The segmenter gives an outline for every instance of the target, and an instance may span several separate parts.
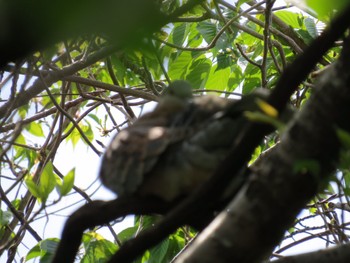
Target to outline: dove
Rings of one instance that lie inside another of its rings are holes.
[[[142,116],[130,126],[119,132],[111,141],[102,159],[100,171],[100,177],[103,184],[119,196],[154,196],[169,201],[181,196],[187,195],[200,184],[207,180],[227,151],[232,136],[218,136],[221,129],[226,129],[230,121],[220,119],[220,115],[233,101],[212,95],[193,97],[191,85],[185,81],[174,81],[165,91],[157,106],[153,111]],[[210,140],[207,135],[217,137]]]

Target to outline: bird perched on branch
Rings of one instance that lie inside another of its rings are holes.
[[[156,196],[168,201],[180,196],[189,194],[196,186],[206,180],[215,168],[222,154],[216,152],[218,147],[211,147],[218,142],[212,143],[208,142],[205,133],[200,133],[216,122],[214,116],[225,109],[232,101],[215,96],[206,96],[193,98],[191,85],[184,81],[174,81],[165,91],[157,106],[153,111],[142,116],[132,125],[118,133],[112,140],[103,157],[101,165],[100,177],[104,185],[120,196],[138,195],[143,196]],[[200,145],[195,145],[196,141],[201,141],[205,149]],[[193,135],[197,136],[192,143]]]
[[[104,185],[113,191],[119,196],[155,196],[167,201],[171,201],[180,196],[187,196],[199,185],[207,180],[227,154],[240,129],[240,125],[244,118],[237,118],[237,111],[243,113],[246,104],[241,100],[237,102],[216,96],[207,96],[193,97],[191,85],[184,81],[175,81],[168,87],[156,108],[151,112],[142,116],[132,125],[118,133],[112,140],[103,157],[101,165],[100,177]],[[248,98],[249,105],[256,99]]]

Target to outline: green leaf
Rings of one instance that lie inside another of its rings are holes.
[[[12,204],[14,208],[19,209],[19,207],[21,203],[21,199],[16,199],[12,201],[11,200],[11,204]]]
[[[233,91],[240,85],[243,80],[243,76],[241,68],[236,64],[234,65],[232,65],[231,70],[231,74],[230,74],[228,82],[228,86],[227,91]]]
[[[243,33],[239,34],[235,40],[235,42],[240,44],[242,45],[246,45],[252,47],[254,47],[257,43],[262,42],[255,37],[245,32],[241,32]],[[257,30],[253,28],[254,32],[255,31]]]
[[[306,18],[305,18],[304,22],[308,33],[314,38],[315,38],[319,35],[318,34],[317,28],[315,22],[312,18],[308,17]]]
[[[28,166],[27,169],[30,170],[35,164],[38,158],[39,153],[33,150],[29,149],[24,149],[24,151],[22,157],[28,162]]]
[[[220,90],[224,91],[228,89],[228,82],[230,74],[230,68],[228,68],[217,70],[218,65],[215,65],[215,66],[211,68],[211,71],[208,77],[208,79],[206,85],[207,89],[213,89]]]
[[[325,0],[305,0],[306,4],[314,11],[318,14],[318,18],[322,20],[327,19],[331,16],[334,11],[337,10],[339,11],[343,9],[349,4],[349,0],[339,0],[335,1]]]
[[[164,262],[164,259],[167,253],[167,251],[169,247],[169,239],[167,239],[163,241],[158,245],[154,247],[149,250],[150,254],[150,256],[148,262],[149,263],[159,263]]]
[[[299,29],[295,30],[296,32],[299,36],[305,43],[310,44],[314,38],[313,38],[307,30],[302,29]]]
[[[52,256],[53,256],[57,248],[59,243],[59,239],[57,238],[50,238],[43,240],[40,244],[41,251],[43,251],[47,257],[49,255]]]
[[[187,45],[190,47],[196,47],[200,46],[203,42],[203,38],[197,29],[196,24],[197,23],[193,23],[190,25],[188,37],[188,41]]]
[[[202,35],[204,39],[208,44],[213,40],[216,35],[217,31],[217,27],[216,25],[212,23],[207,21],[203,21],[203,22],[198,23],[197,29]]]
[[[15,160],[21,157],[23,157],[25,149],[24,147],[16,145],[14,145],[14,148],[16,152],[14,158]],[[24,136],[21,134],[16,138],[15,142],[18,144],[22,145],[26,145],[26,141]]]
[[[27,115],[29,107],[29,104],[25,104],[27,105],[24,105],[18,108],[18,114],[21,119],[24,119]]]
[[[105,239],[100,239],[102,240],[94,240],[88,243],[86,248],[85,249],[86,253],[85,254],[80,262],[83,263],[89,263],[96,262],[101,263],[108,262],[108,260],[117,250],[117,246],[112,242]]]
[[[173,43],[178,46],[182,46],[184,42],[185,38],[185,35],[187,27],[187,23],[179,23],[181,24],[177,24],[174,28],[172,36],[173,38]]]
[[[161,218],[161,216],[157,215],[151,215],[153,216],[147,215],[141,215],[143,216],[135,217],[135,226],[139,226],[140,223],[142,229],[147,229],[154,226]]]
[[[95,122],[101,126],[102,126],[101,124],[101,120],[98,116],[97,118],[97,115],[93,114],[89,114],[88,117],[92,118]]]
[[[40,263],[50,263],[52,260],[55,252],[57,248],[59,242],[59,238],[49,238],[41,241],[30,250],[26,256],[26,261],[36,258],[40,257]]]
[[[244,75],[243,90],[243,94],[247,94],[251,93],[254,89],[261,86],[261,73],[258,67],[255,66],[249,63],[245,70]]]
[[[82,139],[80,134],[78,130],[75,127],[69,136],[70,141],[71,140],[73,146],[74,148],[81,139]]]
[[[51,161],[48,161],[44,168],[40,178],[39,186],[42,194],[42,199],[43,203],[45,203],[49,195],[54,189],[56,185],[56,181],[55,176],[53,170],[53,166]]]
[[[175,57],[172,61],[169,62],[169,70],[168,75],[169,75],[171,79],[175,80],[176,79],[184,79],[185,74],[186,75],[188,68],[192,61],[192,57],[190,52],[181,52],[181,54],[180,55]]]
[[[121,242],[124,242],[134,237],[136,233],[138,230],[138,226],[132,226],[134,227],[130,227],[125,229],[119,233],[118,232],[118,237]]]
[[[310,207],[309,210],[310,213],[314,215],[317,213],[317,208],[313,207]]]
[[[33,135],[39,137],[44,137],[44,133],[41,125],[35,122],[32,122],[28,124],[26,128],[28,131],[29,132]]]
[[[231,66],[232,62],[232,58],[230,54],[226,53],[219,53],[217,56],[217,61],[218,65],[217,70],[224,69]]]
[[[25,183],[32,195],[40,200],[42,199],[42,195],[39,187],[33,180],[31,176],[30,178],[29,176],[25,179]]]
[[[69,171],[65,177],[63,179],[62,185],[58,186],[59,190],[61,196],[64,196],[68,194],[72,189],[74,185],[75,173],[75,168],[73,168],[73,169]]]
[[[285,23],[289,25],[291,27],[295,29],[304,29],[302,23],[300,23],[300,18],[303,17],[299,14],[289,11],[278,11],[273,13],[279,18]]]
[[[121,61],[116,55],[112,55],[111,58],[113,66],[116,70],[116,72],[115,73],[118,80],[119,82],[120,80],[120,85],[125,85],[125,81],[124,80],[127,70],[125,66]]]
[[[13,216],[11,212],[10,211],[6,211],[0,210],[0,226],[4,226],[9,224],[10,221]]]
[[[65,132],[67,132],[71,130],[72,128],[72,130],[69,135],[66,139],[67,141],[71,141],[71,142],[73,146],[74,149],[76,145],[81,139],[81,136],[79,132],[75,127],[73,129],[73,124],[71,122],[67,125],[67,129],[66,127]]]
[[[296,228],[292,227],[287,230],[291,235],[295,230],[295,229]]]
[[[262,149],[261,146],[257,146],[254,151],[254,153],[253,153],[250,161],[249,164],[250,165],[255,162],[255,159],[256,161],[261,154],[262,153]]]
[[[189,68],[189,73],[187,74],[185,79],[190,82],[193,87],[200,88],[204,88],[204,85],[212,66],[210,59],[206,58],[204,57],[206,56],[202,56],[194,60]]]
[[[85,135],[89,140],[89,141],[93,141],[94,137],[94,134],[91,128],[91,126],[89,122],[84,122],[87,124],[85,125],[81,125],[81,127],[80,125],[81,129]]]
[[[26,261],[30,260],[31,259],[36,258],[41,256],[41,251],[39,243],[31,249],[28,253],[26,257]]]

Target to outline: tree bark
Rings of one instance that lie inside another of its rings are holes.
[[[177,262],[260,262],[269,256],[299,212],[314,195],[325,186],[332,171],[334,171],[341,144],[337,136],[337,132],[340,128],[348,132],[350,131],[350,124],[348,120],[350,113],[350,62],[349,58],[350,48],[346,40],[341,58],[320,78],[312,96],[302,110],[288,126],[286,132],[282,135],[281,142],[273,152],[254,169],[254,173],[249,181],[227,207],[199,236],[192,245],[178,258]]]
[[[335,263],[346,263],[350,262],[350,244],[344,244],[346,245],[341,245],[327,249],[321,250],[316,251],[293,256],[289,256],[284,258],[279,259],[275,261],[269,262],[272,263],[328,263],[330,262]]]

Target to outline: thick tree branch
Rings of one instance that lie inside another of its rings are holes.
[[[271,129],[270,127],[256,123],[248,123],[242,127],[240,135],[238,135],[233,143],[233,149],[211,179],[205,185],[168,214],[153,230],[143,232],[137,239],[132,241],[132,245],[135,249],[133,255],[127,255],[126,250],[131,250],[128,244],[120,249],[110,261],[113,262],[123,259],[123,262],[129,262],[146,249],[158,243],[165,237],[175,231],[177,226],[175,222],[184,222],[185,218],[206,208],[207,204],[214,202],[213,197],[219,197],[223,190],[229,183],[230,180],[236,176],[249,160],[254,149],[262,139]],[[343,33],[350,24],[350,7],[348,7],[331,25],[326,31],[307,48],[303,54],[299,57],[286,69],[267,101],[280,112],[282,112],[287,102],[300,83],[303,81],[311,70],[322,57],[323,55]]]
[[[319,81],[317,90],[309,100],[301,112],[289,126],[276,149],[255,171],[249,182],[229,205],[203,232],[195,241],[193,245],[181,256],[177,262],[230,262],[259,262],[269,255],[282,237],[284,232],[292,223],[295,217],[304,206],[328,181],[330,173],[334,171],[340,148],[340,143],[337,136],[337,129],[341,128],[350,133],[350,126],[348,119],[350,112],[350,63],[348,59],[350,54],[350,43],[347,39],[340,59]]]
[[[160,200],[140,198],[119,198],[112,201],[105,202],[101,201],[93,201],[83,206],[71,215],[65,225],[59,245],[52,263],[73,262],[80,244],[83,233],[86,229],[100,225],[106,224],[106,223],[129,214],[156,214],[154,213],[162,214],[169,210],[170,207],[174,206],[174,203],[167,203]]]

